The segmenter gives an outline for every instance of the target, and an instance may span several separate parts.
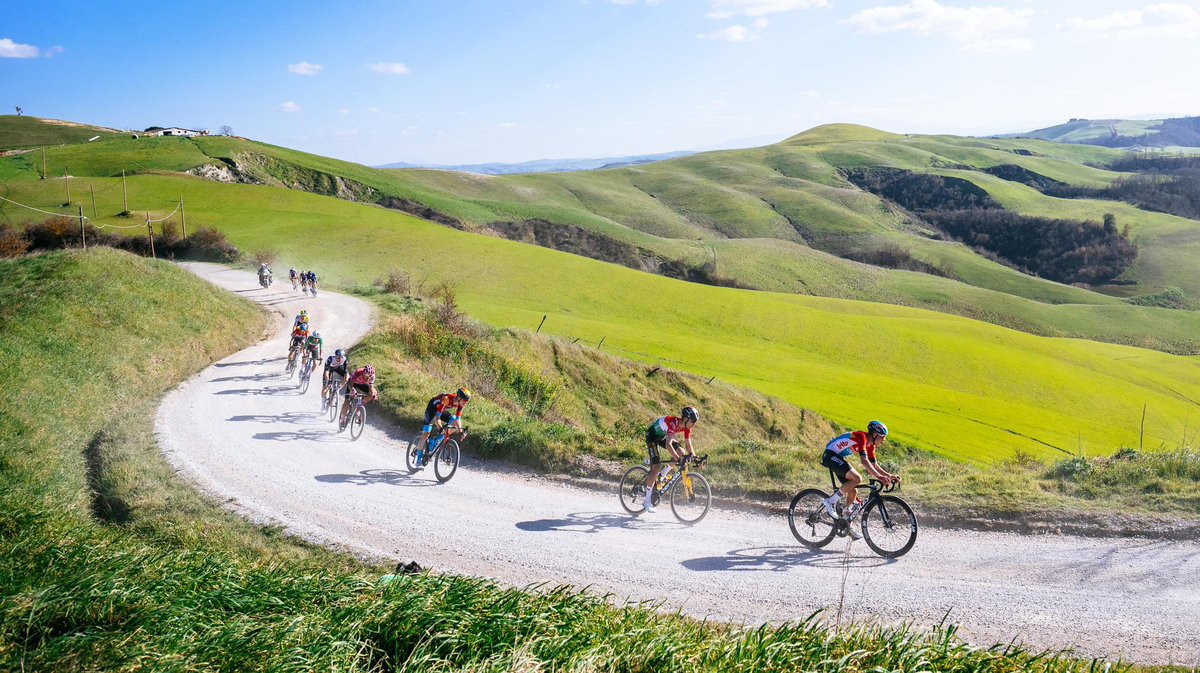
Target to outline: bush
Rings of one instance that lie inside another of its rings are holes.
[[[250,259],[256,269],[264,263],[269,267],[273,267],[278,258],[279,254],[277,250],[271,249],[261,249],[251,252]]]
[[[214,229],[202,227],[178,244],[171,252],[177,256],[206,261],[221,262],[231,262],[239,259],[240,253],[236,247],[228,241],[224,233]]]
[[[0,258],[8,258],[17,257],[25,254],[30,247],[31,243],[25,236],[23,232],[12,226],[7,224],[0,224]]]
[[[376,285],[381,288],[386,292],[401,295],[408,295],[411,291],[411,276],[406,272],[396,269],[389,271],[383,276],[376,281]]]

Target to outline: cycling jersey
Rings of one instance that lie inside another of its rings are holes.
[[[323,339],[314,335],[309,335],[306,340],[306,346],[313,349],[320,348],[323,344]]]
[[[360,368],[352,373],[349,378],[349,382],[356,385],[373,385],[375,378],[373,374],[368,374],[365,368]]]
[[[875,450],[875,443],[871,441],[867,433],[863,431],[854,431],[834,438],[826,446],[825,451],[834,454],[843,459],[850,457],[852,453],[857,454],[866,461],[876,463]]]
[[[326,358],[325,365],[325,369],[346,378],[349,373],[349,364],[348,359],[344,358],[340,364],[336,364],[337,356],[331,355]]]
[[[307,322],[303,326],[297,325],[294,329],[292,333],[293,339],[305,339],[308,337],[309,333],[307,329]]]
[[[462,411],[469,400],[459,399],[455,393],[444,393],[431,398],[428,403],[426,413],[427,418],[431,418],[453,408],[455,413],[454,415],[455,419],[461,419]]]
[[[681,432],[685,440],[690,439],[691,428],[684,427],[684,419],[679,418],[672,416],[665,416],[658,419],[651,424],[648,433],[648,438],[653,438],[656,442],[661,443]]]

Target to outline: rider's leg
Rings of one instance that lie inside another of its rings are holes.
[[[646,483],[646,489],[643,501],[643,508],[651,512],[654,510],[652,496],[657,478],[662,466],[661,460],[659,452],[660,445],[648,436],[647,438],[647,450],[649,454],[650,462],[650,470],[647,476]]]

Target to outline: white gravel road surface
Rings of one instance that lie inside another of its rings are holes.
[[[970,642],[983,645],[1017,640],[1037,649],[1073,649],[1082,655],[1164,664],[1200,665],[1200,543],[1005,534],[922,528],[914,551],[894,562],[878,558],[863,544],[836,540],[826,550],[811,553],[794,543],[784,517],[717,508],[695,528],[677,524],[666,507],[641,519],[625,515],[614,494],[549,481],[524,471],[481,464],[465,456],[457,475],[445,485],[435,482],[430,468],[411,477],[404,468],[401,438],[375,425],[354,442],[319,413],[319,385],[299,396],[294,380],[282,377],[288,327],[299,308],[307,308],[328,349],[348,346],[363,336],[371,321],[371,307],[360,299],[324,292],[315,300],[292,290],[285,277],[263,291],[254,275],[213,265],[189,264],[185,267],[214,283],[280,312],[274,336],[211,366],[173,391],[160,407],[155,426],[162,448],[179,471],[207,492],[255,521],[274,523],[305,539],[376,557],[411,560],[438,571],[489,577],[510,584],[570,584],[635,600],[687,597],[668,605],[698,616],[757,623],[805,618],[818,609],[835,615],[844,586],[844,618],[930,626],[947,616]]]

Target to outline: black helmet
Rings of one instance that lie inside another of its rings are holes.
[[[468,388],[459,388],[456,393],[457,398],[469,401],[471,398],[471,394]]]
[[[872,433],[882,437],[888,437],[888,429],[881,421],[873,420],[868,423],[867,429],[868,433]]]
[[[691,406],[687,406],[682,409],[681,413],[681,417],[687,420],[694,422],[698,422],[699,418],[698,412],[695,408]]]

